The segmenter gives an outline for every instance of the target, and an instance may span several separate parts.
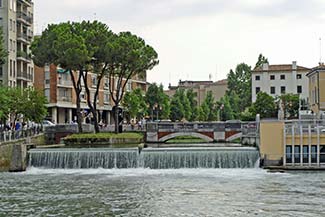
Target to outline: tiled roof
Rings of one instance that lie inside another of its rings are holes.
[[[271,71],[273,72],[280,71],[278,72],[285,71],[292,71],[292,65],[290,64],[281,64],[277,65],[270,65],[268,66],[268,70],[263,70],[262,65],[253,70],[253,72]],[[310,69],[305,67],[299,66],[297,66],[297,70],[300,71],[309,71]]]

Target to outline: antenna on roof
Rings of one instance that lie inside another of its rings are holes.
[[[212,75],[210,73],[209,75],[209,81],[213,80],[212,79]]]
[[[319,58],[319,63],[321,66],[322,62],[322,49],[321,36],[319,39],[319,56],[320,60]]]

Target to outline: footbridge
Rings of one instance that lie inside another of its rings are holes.
[[[237,139],[242,139],[243,134],[247,134],[248,130],[252,132],[257,132],[256,123],[244,123],[239,121],[237,122],[188,122],[184,123],[180,122],[151,122],[147,123],[146,138],[146,142],[162,143],[174,138],[181,136],[191,136],[195,137],[200,138],[208,142],[229,142],[233,141]]]

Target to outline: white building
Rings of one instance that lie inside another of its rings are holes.
[[[292,64],[274,65],[270,65],[267,63],[257,68],[252,71],[252,102],[255,102],[258,92],[262,91],[274,97],[289,93],[296,94],[300,94],[300,98],[308,101],[309,93],[309,89],[308,87],[309,83],[308,78],[306,75],[311,69],[297,65],[296,61],[293,61]]]
[[[34,6],[32,0],[0,0],[0,26],[3,30],[4,42],[5,47],[8,52],[8,56],[4,65],[0,67],[0,85],[15,87],[25,88],[33,85],[34,77],[34,66],[30,54],[30,45],[33,38],[33,10]]]

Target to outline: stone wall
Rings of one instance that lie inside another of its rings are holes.
[[[4,144],[0,145],[0,171],[2,172],[6,172],[10,171],[13,172],[18,172],[25,171],[27,166],[27,146],[24,144],[15,144],[9,143],[11,144]]]

